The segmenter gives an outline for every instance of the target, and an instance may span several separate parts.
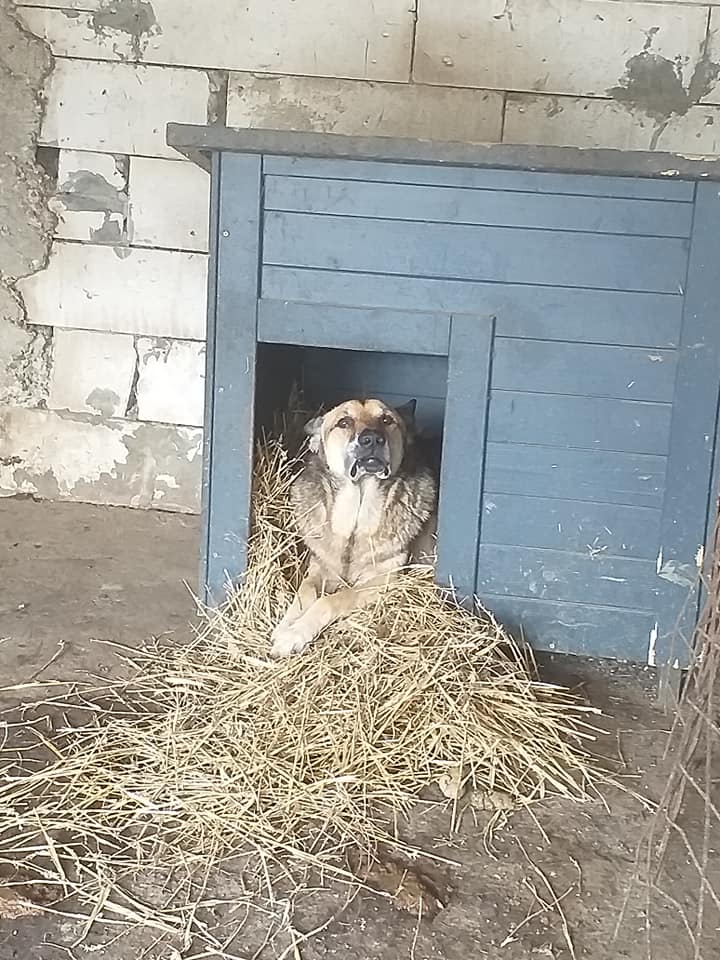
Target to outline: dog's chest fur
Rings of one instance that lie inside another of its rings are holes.
[[[378,482],[369,478],[358,484],[347,482],[338,491],[330,507],[329,526],[333,535],[344,540],[375,537],[382,523],[385,498],[380,491]]]
[[[435,512],[436,486],[431,472],[424,468],[381,481],[368,477],[359,483],[334,478],[318,458],[312,458],[292,486],[292,501],[300,531],[306,544],[330,580],[353,583],[370,574],[375,569],[389,562],[405,563],[414,542]]]

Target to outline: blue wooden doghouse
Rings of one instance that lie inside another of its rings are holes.
[[[221,599],[227,578],[240,578],[246,561],[255,413],[284,403],[293,377],[313,402],[330,402],[352,395],[379,395],[394,404],[417,397],[420,426],[442,435],[438,578],[479,599],[538,648],[647,663],[682,663],[687,651],[672,641],[678,627],[688,637],[698,614],[697,578],[714,506],[720,348],[720,164],[660,154],[434,143],[169,124],[168,143],[212,172],[202,579],[210,598]]]

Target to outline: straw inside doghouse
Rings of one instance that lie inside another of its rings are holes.
[[[459,609],[436,591],[430,569],[411,569],[372,606],[331,627],[303,656],[273,662],[268,658],[269,636],[301,578],[304,553],[294,531],[288,496],[295,465],[279,439],[261,443],[257,456],[249,570],[242,587],[222,610],[207,615],[196,638],[186,646],[154,643],[139,653],[124,653],[132,677],[46,703],[9,730],[3,751],[0,787],[0,856],[35,870],[35,875],[92,899],[129,869],[153,863],[210,865],[238,850],[255,849],[264,859],[345,869],[340,853],[350,843],[371,851],[380,843],[404,847],[396,826],[420,796],[432,796],[456,810],[459,800],[443,800],[435,785],[445,776],[460,778],[465,798],[500,792],[518,806],[550,796],[587,800],[592,769],[583,748],[586,710],[565,690],[532,682],[523,658],[494,621]]]

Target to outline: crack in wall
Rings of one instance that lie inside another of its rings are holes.
[[[135,364],[129,392],[127,405],[124,415],[126,419],[133,420],[137,420],[138,416],[138,386],[140,375],[140,366],[141,362],[139,350],[139,339],[136,335],[133,339],[133,345],[135,353]]]

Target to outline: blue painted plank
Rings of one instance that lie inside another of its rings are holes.
[[[486,493],[491,494],[513,494],[522,496],[585,500],[616,504],[661,508],[664,494],[666,457],[621,452],[562,448],[538,445],[522,445],[489,442],[486,465]]]
[[[352,180],[365,180],[467,187],[485,189],[551,193],[566,195],[602,196],[692,202],[694,194],[694,183],[688,181],[575,175],[468,168],[417,164],[279,157],[267,156],[263,167],[267,174]]]
[[[263,258],[265,264],[314,267],[431,277],[441,277],[672,293],[677,292],[686,277],[687,252],[685,240],[576,234],[553,231],[406,222],[271,212],[265,218]]]
[[[657,455],[667,454],[672,406],[667,404],[638,402],[610,399],[560,396],[549,394],[536,394],[493,390],[491,398],[489,439],[496,442],[535,444],[540,440],[543,444]]]
[[[483,481],[487,428],[487,418],[494,321],[490,318],[480,325],[477,318],[464,315],[452,315],[447,378],[446,414],[443,435],[438,526],[436,576],[439,583],[451,586],[459,599],[466,601],[474,596],[479,540],[481,534]]]
[[[399,352],[411,346],[412,354],[447,355],[450,321],[449,316],[435,313],[399,311],[380,308],[366,309],[356,307],[334,306],[262,299],[258,305],[258,339],[265,342],[294,344],[362,351],[382,351]]]
[[[256,330],[260,225],[261,157],[240,154],[224,154],[220,163],[220,212],[218,225],[216,282],[212,283],[208,325],[210,330],[206,387],[209,392],[207,408],[213,412],[205,430],[210,434],[210,446],[207,452],[209,479],[204,497],[203,511],[207,517],[206,599],[209,603],[222,601],[227,580],[235,580],[243,574],[246,567],[250,517],[250,502],[254,432]]]
[[[718,395],[720,375],[720,327],[717,314],[720,301],[720,194],[717,184],[698,183],[694,225],[686,286],[685,309],[678,369],[676,398],[673,408],[667,478],[667,489],[661,530],[662,560],[660,575],[667,583],[665,602],[659,621],[658,663],[672,661],[679,651],[681,663],[687,662],[687,647],[672,640],[675,631],[689,641],[697,617],[699,594],[697,589],[698,557],[705,545],[711,519],[709,515],[715,492],[710,490],[717,425]]]
[[[656,575],[656,563],[650,560],[610,557],[588,551],[576,553],[518,546],[511,546],[482,543],[478,551],[477,592],[481,598],[486,594],[605,605],[618,608],[628,608],[652,612],[663,585]]]
[[[662,402],[672,402],[675,389],[676,351],[625,347],[497,338],[493,364],[493,387],[497,389]]]
[[[447,358],[415,355],[408,353],[369,354],[365,351],[343,351],[319,349],[305,352],[305,368],[309,376],[329,390],[342,391],[349,388],[365,396],[389,391],[395,394],[419,395],[443,399],[446,393],[447,373]],[[406,349],[411,349],[412,340],[405,343]]]
[[[557,195],[506,190],[485,190],[363,181],[267,176],[265,180],[265,209],[278,211],[483,225],[669,237],[689,237],[692,221],[692,205],[644,200]]]
[[[656,561],[659,546],[660,510],[655,508],[578,500],[557,499],[486,492],[483,505],[482,538],[485,543],[523,546],[580,552],[598,551],[607,556],[622,556]]]
[[[300,268],[264,266],[262,276],[263,297],[314,302],[472,313],[480,309],[496,316],[497,336],[632,345],[651,348],[671,348],[678,345],[682,320],[682,299],[680,295],[595,290],[555,287],[387,276],[374,274]]]
[[[199,584],[198,594],[206,603],[209,599],[207,589],[210,576],[210,560],[212,533],[211,524],[212,437],[213,433],[215,399],[214,382],[217,347],[216,340],[217,273],[220,212],[220,154],[215,152],[212,156],[209,207],[209,260],[206,302],[207,317],[205,367],[203,454],[201,486],[201,534]]]
[[[652,614],[587,604],[560,603],[522,598],[500,597],[487,594],[481,597],[484,604],[513,635],[528,642],[536,649],[578,655],[613,658],[641,663],[647,662],[651,634],[656,624]]]

